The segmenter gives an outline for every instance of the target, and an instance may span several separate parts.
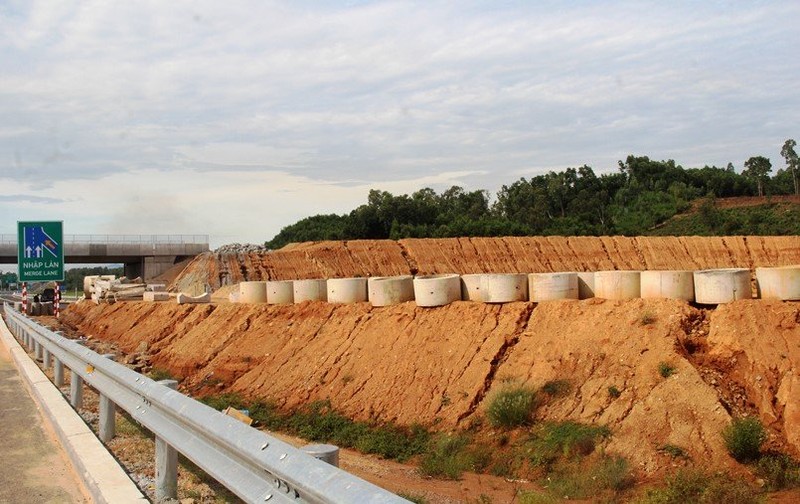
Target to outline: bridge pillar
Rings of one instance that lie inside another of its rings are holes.
[[[149,280],[165,272],[178,262],[184,258],[180,256],[147,256],[138,261],[124,264],[124,275],[129,278],[141,277],[145,281]]]

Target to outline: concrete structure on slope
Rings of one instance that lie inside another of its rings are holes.
[[[209,250],[209,235],[64,235],[65,264],[105,264],[122,263],[124,267],[124,275],[130,278],[141,277],[146,280],[153,278],[180,262]],[[17,235],[1,234],[0,239],[0,264],[13,264],[17,262]]]

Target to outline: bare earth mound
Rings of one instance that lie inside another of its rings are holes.
[[[247,396],[271,399],[288,409],[319,399],[330,399],[333,405],[354,418],[411,424],[418,422],[444,430],[465,426],[484,414],[488,397],[511,381],[540,386],[551,380],[567,380],[571,391],[539,411],[539,419],[570,419],[608,424],[615,434],[608,449],[627,457],[646,475],[673,463],[658,449],[668,443],[685,449],[693,459],[718,468],[733,467],[718,434],[738,408],[758,413],[773,434],[772,443],[800,452],[798,407],[790,401],[798,385],[800,303],[741,301],[708,312],[678,301],[658,300],[607,301],[592,299],[578,302],[487,304],[461,302],[435,309],[418,308],[414,303],[375,309],[370,304],[336,305],[315,302],[284,306],[246,305],[178,305],[128,302],[111,305],[76,304],[65,313],[65,321],[82,332],[116,342],[128,352],[147,341],[155,364],[184,378],[182,386],[193,392],[237,390]],[[664,379],[657,370],[662,361],[674,367],[676,374]],[[737,403],[727,395],[729,390],[742,391]],[[608,393],[611,386],[619,390],[619,398]]]
[[[640,269],[699,269],[725,267],[750,267],[800,264],[800,237],[562,237],[541,237],[467,238],[337,241],[296,244],[277,251],[263,253],[231,254],[208,252],[197,257],[172,284],[173,290],[194,293],[202,292],[207,286],[214,290],[248,280],[285,280],[315,278],[331,278],[409,274],[506,272],[515,273]]]

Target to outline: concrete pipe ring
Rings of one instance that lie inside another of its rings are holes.
[[[596,297],[612,300],[623,300],[639,298],[641,291],[641,276],[639,271],[633,271],[627,270],[619,271],[615,270],[613,271],[603,271],[595,272],[594,279],[594,289]]]
[[[528,278],[526,274],[485,274],[481,279],[481,290],[483,302],[488,303],[502,303],[528,300]]]
[[[266,281],[267,303],[272,305],[279,304],[292,304],[294,301],[294,295],[293,282],[289,280],[289,281]]]
[[[414,293],[416,304],[421,307],[432,307],[443,306],[455,301],[461,300],[461,281],[459,275],[453,274],[445,274],[441,275],[429,275],[417,276],[413,281]]]
[[[367,278],[364,277],[351,278],[327,279],[327,299],[329,303],[355,303],[368,301]]]
[[[197,296],[193,296],[183,293],[179,293],[176,298],[177,304],[193,304],[210,303],[211,297],[209,293],[207,293]]]
[[[299,303],[307,301],[327,301],[327,283],[325,279],[306,279],[302,280],[294,280],[294,303]]]
[[[481,293],[481,279],[485,274],[467,274],[461,276],[461,296],[462,300],[467,301],[482,302],[483,300]]]
[[[756,268],[756,274],[759,297],[766,299],[777,299],[787,301],[800,300],[800,265],[787,266],[764,268]]]
[[[578,272],[576,273],[578,280],[578,293],[579,299],[587,299],[595,297],[595,280],[594,282],[595,272]]]
[[[368,284],[369,300],[373,306],[386,306],[398,304],[414,300],[413,276],[404,275],[403,276],[385,277],[373,277],[369,279]]]
[[[641,298],[659,298],[678,299],[692,302],[695,300],[694,285],[694,272],[687,270],[654,270],[652,271],[641,271]]]
[[[574,272],[559,272],[557,273],[533,273],[528,275],[529,300],[534,302],[538,302],[569,299],[579,300],[579,295],[578,274]]]
[[[694,276],[695,298],[697,303],[704,304],[717,304],[730,302],[740,299],[752,299],[752,294],[749,270],[740,268],[729,268],[725,269],[718,269],[695,271]]]
[[[267,282],[261,281],[248,281],[239,283],[238,296],[238,303],[251,304],[267,303]]]

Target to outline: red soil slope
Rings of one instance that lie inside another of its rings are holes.
[[[800,237],[506,237],[502,238],[474,238],[379,240],[304,243],[261,254],[217,254],[210,252],[197,257],[175,281],[172,289],[191,293],[204,290],[207,284],[213,289],[247,280],[275,280],[445,273],[587,271],[614,269],[698,269],[724,267],[749,267],[800,264]]]
[[[713,310],[698,310],[683,302],[663,300],[608,301],[593,299],[578,302],[488,304],[461,302],[435,309],[418,308],[414,303],[376,309],[367,303],[348,305],[313,303],[283,306],[247,305],[180,305],[129,302],[112,305],[77,304],[67,310],[64,321],[86,334],[117,342],[124,350],[133,351],[147,341],[155,364],[184,378],[182,386],[194,392],[235,390],[248,396],[270,399],[288,409],[317,399],[330,399],[334,406],[355,418],[411,424],[416,421],[443,429],[466,426],[483,415],[489,397],[511,381],[539,387],[550,379],[568,380],[572,388],[566,396],[549,402],[539,413],[541,419],[570,419],[608,424],[615,434],[608,450],[627,456],[645,474],[672,465],[672,460],[657,449],[665,444],[678,445],[712,467],[731,467],[719,433],[730,420],[729,411],[755,411],[771,429],[774,444],[800,453],[798,407],[789,399],[798,391],[800,304],[744,300]],[[665,380],[657,371],[660,362],[673,364],[677,372]],[[608,394],[610,385],[622,391],[617,399]],[[735,401],[728,395],[730,389],[741,392]]]

